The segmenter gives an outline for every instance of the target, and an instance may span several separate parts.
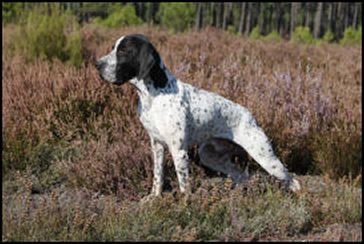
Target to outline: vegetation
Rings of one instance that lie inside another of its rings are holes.
[[[14,22],[19,18],[19,16],[23,9],[22,4],[23,3],[14,3],[6,2],[8,3],[3,2],[2,5],[2,18],[3,22],[7,23]]]
[[[132,201],[125,201],[119,202],[117,197],[111,195],[95,194],[79,189],[66,191],[54,190],[51,194],[39,195],[31,194],[32,183],[22,178],[24,182],[18,184],[22,192],[16,195],[3,197],[3,203],[7,206],[3,214],[3,241],[77,241],[81,240],[93,241],[218,241],[291,240],[329,240],[336,241],[348,240],[361,241],[361,227],[352,223],[361,222],[362,211],[361,206],[362,197],[360,191],[350,183],[343,181],[338,184],[327,179],[320,181],[320,189],[302,192],[300,196],[286,194],[276,186],[271,187],[261,181],[250,190],[230,189],[231,181],[225,180],[205,181],[196,193],[189,198],[173,193],[164,193],[162,197],[146,203],[136,203]],[[336,223],[345,223],[340,226],[350,225],[349,231],[343,232],[339,228],[329,231]],[[331,226],[324,229],[320,226]],[[313,178],[306,181],[311,183]]]
[[[161,25],[178,32],[187,30],[191,28],[194,22],[195,11],[195,7],[193,3],[169,3],[161,3],[159,9],[158,15],[159,19]]]
[[[344,45],[351,44],[360,44],[362,40],[362,32],[361,27],[357,30],[351,27],[350,27],[345,30],[343,38],[340,40],[340,44]]]
[[[107,18],[103,19],[99,17],[98,16],[95,20],[96,24],[106,27],[115,28],[127,26],[132,25],[138,25],[142,23],[142,20],[137,16],[135,12],[135,8],[132,5],[128,4],[123,7],[120,5],[114,5],[114,6],[111,11]]]
[[[40,5],[28,12],[23,12],[16,27],[15,33],[13,33],[11,42],[9,48],[10,52],[22,55],[29,61],[33,61],[38,58],[42,59],[51,60],[54,58],[58,58],[62,61],[66,61],[78,67],[82,64],[83,60],[81,50],[81,39],[79,31],[79,25],[76,19],[68,12],[62,13],[58,10],[57,6],[53,5],[49,9],[44,5]]]
[[[314,14],[319,7],[314,3],[296,3],[293,8],[287,3],[200,3],[196,19],[196,4],[150,3],[120,4],[62,3],[57,5],[32,3],[3,3],[3,19],[6,24],[3,31],[3,127],[2,131],[3,241],[23,241],[84,240],[97,241],[174,240],[178,241],[209,240],[231,241],[264,240],[342,240],[361,241],[362,201],[361,183],[362,161],[362,107],[361,102],[362,58],[361,37],[361,4],[326,3],[320,7],[321,14]],[[288,193],[249,157],[244,160],[250,161],[251,180],[241,187],[233,188],[230,180],[201,167],[195,148],[190,149],[191,166],[190,171],[193,194],[188,198],[178,193],[178,184],[171,156],[166,154],[164,194],[162,198],[143,204],[140,200],[150,192],[153,176],[153,166],[148,135],[138,119],[136,112],[137,95],[134,89],[127,85],[116,87],[101,81],[94,65],[94,59],[108,52],[114,41],[124,33],[142,33],[148,36],[160,53],[167,67],[180,79],[195,86],[220,94],[248,108],[271,140],[276,154],[301,183],[304,189],[298,194]],[[345,20],[338,24],[332,15],[332,29],[316,29],[315,33],[325,33],[322,40],[314,37],[313,28],[301,24],[304,19],[322,22],[329,7],[336,16]],[[269,12],[280,6],[285,14],[280,26],[268,25]],[[143,22],[161,24],[177,33],[145,25],[139,26]],[[310,8],[308,19],[302,15],[301,6]],[[285,36],[292,29],[291,42],[284,41],[280,35]],[[97,25],[82,23],[98,16]],[[188,15],[175,21],[171,20],[171,12],[176,16]],[[287,16],[298,16],[292,26]],[[243,35],[248,28],[248,35],[263,41],[256,41]],[[201,28],[193,22],[198,19],[202,22]],[[342,39],[339,45],[327,44]],[[318,42],[322,45],[300,45]],[[194,25],[198,31],[188,32]],[[205,28],[209,23],[217,28]],[[259,4],[262,11],[255,10]],[[347,23],[355,23],[352,28]]]
[[[276,31],[272,31],[272,32],[268,34],[268,35],[263,38],[264,40],[269,41],[273,41],[277,42],[281,41],[281,38],[278,32]]]
[[[314,38],[310,32],[309,28],[307,27],[303,27],[299,26],[298,28],[297,26],[292,36],[292,41],[298,43],[314,44],[315,43],[315,39]]]
[[[142,22],[147,24],[162,25],[174,31],[184,31],[194,26],[199,30],[210,26],[228,31],[237,30],[239,34],[248,36],[256,26],[262,36],[275,31],[286,39],[292,36],[297,26],[306,27],[315,39],[320,39],[330,30],[333,35],[333,41],[338,42],[343,38],[346,29],[351,28],[361,33],[362,17],[362,4],[358,2],[332,2],[328,3],[316,2],[299,3],[295,2],[273,3],[266,2],[242,3],[235,2],[215,3],[160,3],[156,2],[120,3],[94,3],[71,2],[67,3],[48,3],[48,5],[58,5],[61,11],[70,11],[77,16],[80,22],[87,22],[96,17],[99,24],[112,28],[130,25],[138,25]],[[3,3],[3,19],[5,23],[15,22],[22,12],[26,12],[35,6],[43,3]]]
[[[327,43],[331,43],[334,39],[334,35],[331,30],[328,30],[323,37],[323,41]]]
[[[261,35],[259,31],[259,27],[254,27],[256,28],[253,28],[249,36],[249,37],[253,39],[257,39],[261,38]]]

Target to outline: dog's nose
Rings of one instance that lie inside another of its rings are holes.
[[[99,60],[97,60],[95,64],[96,68],[100,71],[102,70],[105,64],[105,63]]]

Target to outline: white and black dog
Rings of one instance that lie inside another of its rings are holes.
[[[287,186],[294,191],[300,190],[300,184],[288,174],[287,170],[276,156],[273,151],[268,138],[257,124],[251,113],[245,108],[214,93],[199,89],[178,80],[165,66],[160,56],[154,47],[144,35],[134,34],[121,37],[116,42],[109,54],[97,60],[96,65],[101,77],[108,82],[120,85],[129,81],[137,90],[139,97],[138,112],[142,123],[150,136],[154,162],[154,174],[152,196],[161,195],[163,182],[163,172],[164,150],[168,148],[173,158],[181,192],[190,192],[190,185],[188,181],[188,149],[193,145],[199,145],[199,154],[202,164],[211,169],[227,174],[238,184],[248,178],[247,171],[241,172],[231,161],[231,155],[241,153],[245,151],[270,174],[281,180],[285,181]]]

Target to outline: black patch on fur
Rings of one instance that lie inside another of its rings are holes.
[[[153,82],[153,86],[156,88],[164,88],[167,84],[168,79],[163,69],[161,69],[160,64],[161,60],[159,55],[152,44],[149,42],[144,44],[146,45],[141,49],[140,58],[140,66],[138,78],[140,78],[144,79],[149,76],[152,80]]]
[[[160,64],[161,60],[159,55],[154,47],[144,35],[138,34],[133,34],[125,37],[119,44],[117,48],[117,58],[116,77],[119,82],[124,83],[129,80],[135,77],[139,79],[145,79],[149,77],[152,81],[155,88],[164,88],[167,84],[168,79],[163,69],[160,68]]]

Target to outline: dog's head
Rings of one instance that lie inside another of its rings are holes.
[[[132,79],[136,78],[139,80],[144,80],[152,82],[155,87],[163,88],[167,82],[167,77],[163,69],[160,56],[159,55],[154,47],[144,35],[138,34],[133,34],[131,35],[123,36],[116,41],[111,52],[98,60],[97,60],[96,65],[101,77],[105,80],[114,84],[121,85]]]

